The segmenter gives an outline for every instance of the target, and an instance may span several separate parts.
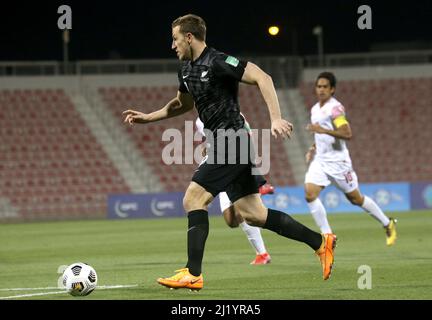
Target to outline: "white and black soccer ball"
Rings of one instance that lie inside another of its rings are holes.
[[[73,296],[85,296],[89,294],[96,288],[97,284],[97,275],[95,269],[89,265],[85,263],[78,262],[72,264],[67,267],[63,273],[63,284],[69,293]]]

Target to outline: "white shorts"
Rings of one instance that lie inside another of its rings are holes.
[[[345,193],[349,193],[353,191],[358,188],[358,179],[356,174],[352,167],[351,161],[337,162],[329,162],[321,161],[314,159],[310,164],[305,176],[305,183],[311,183],[320,186],[326,187],[332,183],[336,185],[341,191]]]
[[[227,209],[232,206],[232,203],[229,198],[226,192],[222,192],[220,193],[219,194],[219,198],[221,210],[221,212],[225,211]]]

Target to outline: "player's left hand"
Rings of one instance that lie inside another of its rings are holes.
[[[313,133],[326,133],[326,130],[317,123],[313,124],[308,124],[305,129]]]
[[[283,119],[277,119],[273,121],[272,120],[271,128],[271,132],[273,136],[273,137],[277,139],[278,134],[279,135],[283,138],[287,137],[290,138],[293,129],[293,125],[289,122]]]

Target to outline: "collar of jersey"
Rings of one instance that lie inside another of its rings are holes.
[[[192,66],[193,65],[200,61],[207,53],[209,50],[210,49],[206,46],[198,58],[194,61],[191,60],[190,62]]]

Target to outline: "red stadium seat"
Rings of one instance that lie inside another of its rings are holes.
[[[0,90],[0,100],[7,108],[9,116],[3,116],[6,109],[2,109],[0,120],[0,140],[7,157],[0,156],[0,175],[7,166],[7,175],[1,177],[0,194],[10,199],[13,206],[16,207],[22,219],[28,220],[35,219],[54,219],[69,218],[69,214],[79,217],[103,217],[106,213],[103,209],[106,205],[106,194],[117,190],[130,191],[125,183],[79,114],[74,108],[73,103],[62,89],[28,89],[24,90]],[[109,166],[102,166],[104,174],[109,174],[110,181],[102,180],[97,182],[92,178],[100,173],[91,169],[94,159]],[[81,193],[82,198],[79,204],[73,201],[64,201],[63,196],[69,194],[76,194],[77,190]],[[76,178],[89,176],[84,184],[87,189],[77,189],[77,186],[83,184]],[[100,184],[104,185],[105,190],[95,194],[95,190],[100,190]],[[11,123],[11,118],[15,118],[19,125]],[[89,210],[91,204],[93,209]]]

